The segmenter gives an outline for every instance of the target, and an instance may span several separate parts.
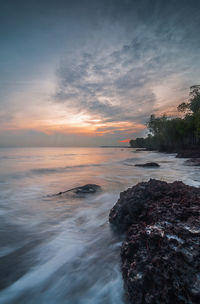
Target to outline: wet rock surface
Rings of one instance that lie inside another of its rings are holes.
[[[95,193],[101,190],[101,187],[99,185],[93,184],[86,184],[86,185],[78,187],[73,188],[62,192],[57,193],[56,195],[60,195],[67,194],[65,193],[71,192],[78,195],[91,194]]]
[[[121,248],[122,272],[126,288],[128,292],[130,303],[139,304],[144,304],[148,303],[153,304],[164,303],[168,304],[179,303],[200,303],[200,189],[185,185],[181,182],[168,183],[156,180],[151,180],[148,182],[140,183],[133,187],[121,193],[118,201],[114,207],[110,210],[109,220],[119,231],[127,233],[126,239]]]
[[[135,152],[140,152],[147,151],[147,149],[145,148],[139,148],[134,151]]]
[[[80,187],[76,187],[73,191],[77,194],[91,193],[95,193],[101,189],[102,188],[98,185],[94,184],[88,184]]]
[[[191,166],[200,166],[200,158],[192,158],[187,160],[183,163],[186,165]]]
[[[159,167],[161,166],[157,163],[153,162],[149,162],[147,163],[141,164],[137,164],[134,166],[141,167]]]
[[[192,149],[190,150],[183,150],[178,152],[176,156],[178,158],[200,158],[200,149]]]

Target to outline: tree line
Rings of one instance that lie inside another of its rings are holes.
[[[134,140],[130,140],[130,146],[136,148],[146,148],[150,150],[155,150],[171,152],[175,152],[181,149],[193,149],[200,148],[200,85],[195,85],[190,88],[189,98],[188,102],[181,103],[177,108],[179,112],[185,113],[182,118],[171,118],[164,115],[157,117],[153,114],[150,117],[147,123],[147,127],[149,131],[148,137],[142,138],[137,138]]]

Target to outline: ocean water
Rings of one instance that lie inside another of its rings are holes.
[[[0,149],[0,304],[12,303],[29,304],[63,304],[121,304],[126,302],[120,268],[120,248],[123,237],[115,234],[110,227],[108,220],[109,211],[118,199],[120,192],[139,182],[155,178],[167,181],[181,180],[190,185],[200,187],[200,171],[198,167],[184,166],[184,159],[177,159],[174,154],[168,154],[152,152],[137,152],[133,149],[113,148],[11,148],[9,149]],[[54,196],[53,194],[89,183],[94,183],[102,186],[102,191],[95,194],[90,194],[80,197],[69,193],[61,196]],[[137,163],[147,162],[148,161],[160,162],[161,168],[143,168],[133,166]]]

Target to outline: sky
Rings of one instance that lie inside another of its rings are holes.
[[[175,116],[177,105],[188,100],[189,87],[200,83],[200,0],[75,0],[71,1],[63,0],[12,0],[0,1],[0,147],[23,146],[81,146],[128,145],[129,139],[147,135],[146,124],[150,114]]]

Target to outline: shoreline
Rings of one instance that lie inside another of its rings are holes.
[[[136,149],[137,152],[141,152],[145,151],[150,152],[157,152],[171,154],[176,154],[176,158],[183,158],[196,159],[200,159],[200,149],[188,149],[170,150],[164,150],[152,149],[136,147],[132,147],[130,148]]]

